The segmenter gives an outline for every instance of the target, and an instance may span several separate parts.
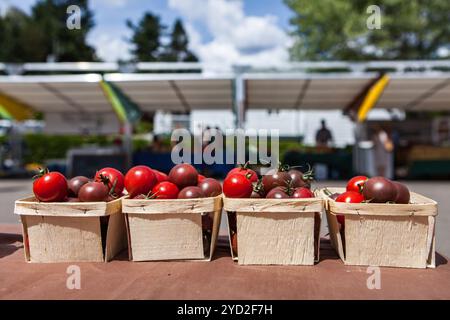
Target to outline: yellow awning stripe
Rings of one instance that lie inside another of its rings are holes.
[[[390,80],[390,78],[387,74],[380,77],[369,90],[363,101],[360,106],[357,117],[357,122],[363,122],[366,118],[371,109],[373,108],[379,99]]]
[[[33,116],[34,112],[33,108],[11,97],[4,94],[4,93],[0,92],[0,104],[3,108],[5,112],[9,114],[14,119],[19,121],[29,119]]]

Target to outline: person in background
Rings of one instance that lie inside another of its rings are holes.
[[[388,170],[392,163],[392,156],[394,145],[392,140],[389,135],[381,126],[382,125],[377,124],[374,128],[374,133],[372,137],[372,140],[374,144],[374,156],[375,164],[377,175],[381,176],[386,177],[388,173]]]
[[[333,137],[331,131],[326,127],[326,123],[324,119],[322,119],[321,122],[321,128],[317,131],[316,136],[316,145],[319,147],[327,147],[332,143],[333,139]]]

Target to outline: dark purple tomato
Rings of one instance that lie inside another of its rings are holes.
[[[175,166],[171,169],[168,176],[170,181],[175,184],[181,189],[190,186],[196,186],[198,182],[198,173],[196,169],[190,164],[183,163]]]
[[[222,188],[220,182],[215,179],[211,178],[204,178],[198,185],[198,186],[202,191],[204,193],[205,197],[214,197],[219,195],[222,194]]]
[[[91,202],[106,201],[108,197],[109,193],[109,188],[104,184],[100,182],[88,182],[81,187],[78,194],[78,197],[81,202]]]
[[[289,196],[284,190],[282,187],[275,187],[267,193],[266,198],[281,199],[285,198],[289,198]]]
[[[304,187],[310,188],[311,185],[309,180],[308,179],[304,179],[303,174],[301,171],[294,169],[292,169],[288,171],[288,172],[291,181],[291,185],[293,188]]]
[[[281,171],[277,169],[273,169],[266,173],[267,174],[262,177],[262,183],[265,191],[268,192],[276,187],[280,186],[281,187],[287,187],[289,183],[291,178],[288,172],[284,171]]]
[[[259,193],[255,191],[253,191],[250,197],[251,198],[263,198],[263,196]]]
[[[90,181],[89,178],[88,178],[84,176],[76,176],[68,181],[68,193],[69,197],[77,197],[78,195],[79,190],[82,186]]]
[[[397,192],[394,183],[388,179],[381,177],[374,177],[367,180],[364,185],[363,191],[363,195],[366,200],[372,203],[385,203],[391,201],[395,201]]]
[[[195,186],[189,186],[184,188],[179,192],[178,197],[178,199],[184,199],[201,198],[205,197],[205,196],[203,192],[199,187]]]
[[[295,189],[291,197],[292,198],[314,198],[314,194],[309,188],[305,187],[300,187]]]
[[[410,200],[410,192],[408,188],[403,184],[398,182],[393,181],[396,191],[395,203],[400,204],[408,204]]]

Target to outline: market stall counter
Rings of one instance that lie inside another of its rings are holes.
[[[253,299],[426,299],[450,299],[450,266],[446,258],[437,253],[435,269],[374,268],[351,266],[345,266],[332,248],[328,239],[321,239],[321,259],[315,266],[242,266],[234,263],[230,256],[229,242],[226,237],[219,237],[218,247],[212,261],[208,263],[194,262],[129,262],[126,250],[109,263],[54,263],[32,264],[24,262],[24,255],[20,225],[0,225],[0,299]],[[78,284],[73,277],[78,271],[80,276]]]

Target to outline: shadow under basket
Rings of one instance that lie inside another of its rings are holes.
[[[192,199],[167,199],[163,200],[153,199],[124,199],[122,203],[122,210],[125,216],[128,237],[129,261],[193,260],[211,261],[217,241],[222,209],[222,195],[215,197]]]
[[[126,247],[126,232],[124,220],[121,211],[121,199],[117,199],[110,202],[71,202],[51,203],[39,202],[33,196],[15,202],[15,214],[19,215],[22,223],[25,257],[26,261],[43,263],[60,262],[108,262]]]
[[[250,199],[224,198],[224,208],[227,213],[227,218],[231,252],[233,260],[237,260],[239,265],[313,265],[319,258],[320,229],[323,209],[323,200],[319,198],[297,199]],[[232,237],[235,232],[237,237],[237,246],[233,249]]]
[[[359,203],[349,203],[337,202],[327,196],[322,188],[320,194],[326,201],[326,210],[331,242],[342,261],[347,265],[381,266],[390,267],[421,268],[435,268],[435,221],[438,210],[436,202],[419,194],[411,192],[411,204]],[[343,193],[345,188],[326,188],[332,193]],[[337,215],[342,215],[344,219],[344,227],[338,222]]]

